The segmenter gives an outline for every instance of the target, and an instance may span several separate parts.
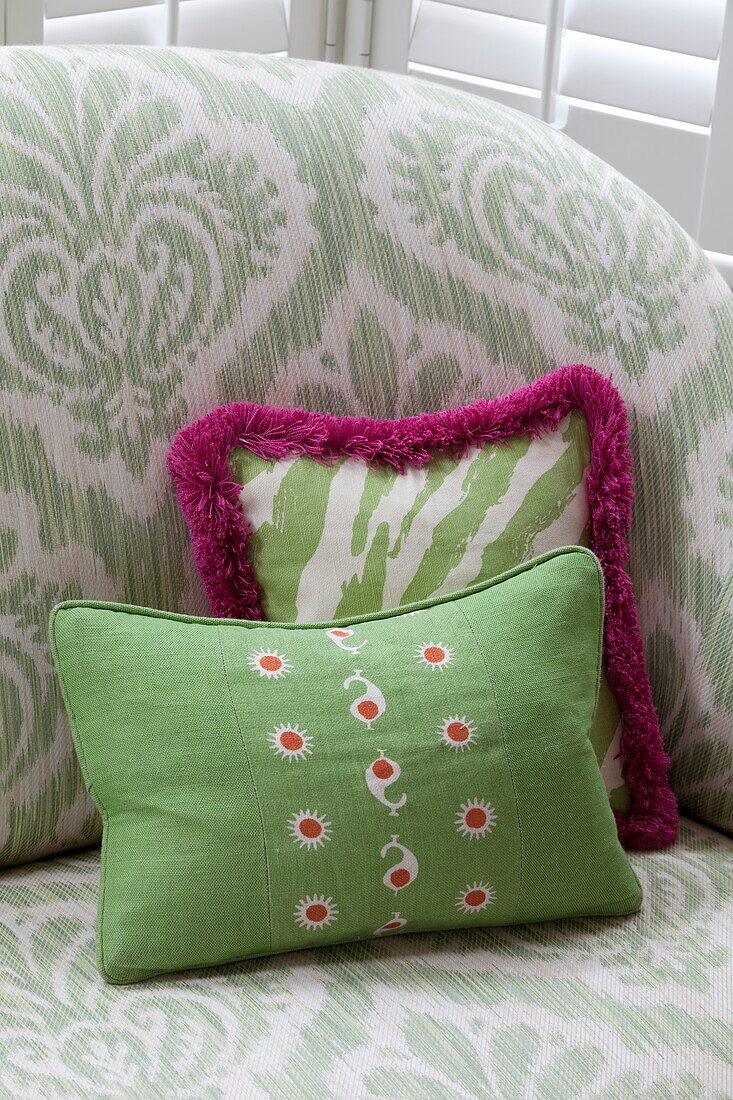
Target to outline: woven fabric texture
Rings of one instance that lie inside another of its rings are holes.
[[[639,909],[642,892],[622,850],[589,735],[602,671],[603,576],[591,552],[577,548],[554,552],[461,593],[414,606],[413,611],[306,626],[178,617],[112,604],[66,603],[54,611],[52,630],[55,657],[86,781],[104,820],[98,954],[100,972],[111,982],[133,982],[155,974],[302,948],[415,931],[520,923],[569,916],[628,914]]]
[[[4,961],[0,976],[0,1095],[22,1100],[105,1097],[150,1100],[167,1097],[340,1100],[344,1097],[425,1098],[599,1097],[609,1100],[705,1100],[733,1095],[730,1019],[733,1012],[733,840],[685,820],[677,845],[662,852],[629,855],[644,890],[643,910],[631,918],[581,919],[520,927],[406,935],[265,958],[119,988],[101,982],[94,961],[94,921],[100,877],[97,851],[9,870],[0,876],[0,931]]]
[[[101,825],[82,783],[50,661],[45,622],[56,601],[84,596],[201,613],[206,606],[163,461],[175,431],[218,404],[241,400],[384,418],[455,406],[508,391],[565,363],[584,362],[613,378],[629,408],[638,487],[630,561],[655,697],[672,762],[672,780],[686,810],[722,828],[733,828],[733,618],[730,611],[733,298],[697,247],[654,202],[608,167],[555,131],[489,102],[409,79],[303,62],[192,51],[102,47],[51,49],[17,47],[0,55],[0,394],[0,594],[4,736],[0,761],[0,861],[10,864],[99,839]]]

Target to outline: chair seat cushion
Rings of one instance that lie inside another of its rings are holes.
[[[100,981],[94,962],[94,919],[97,901],[99,858],[97,850],[8,870],[0,878],[0,1095],[59,1097],[253,1096],[319,1098],[349,1096],[520,1096],[689,1097],[730,1095],[733,1070],[729,1029],[733,1002],[733,840],[684,819],[678,844],[663,852],[630,854],[646,895],[641,912],[627,919],[581,919],[521,927],[421,934],[295,953],[158,979],[133,987],[112,987]]]

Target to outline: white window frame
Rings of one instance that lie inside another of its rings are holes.
[[[709,142],[697,238],[704,248],[715,251],[722,259],[715,259],[729,283],[733,287],[733,221],[730,198],[733,187],[733,0],[727,0],[727,5],[718,68],[712,127]]]
[[[19,44],[42,44],[44,37],[45,0],[0,0],[0,44],[8,45]],[[166,7],[165,41],[167,45],[175,45],[178,41],[180,22],[180,0],[162,0]],[[96,10],[103,11],[119,8],[143,6],[130,1],[119,3],[109,3],[99,6],[95,5],[94,0],[79,0],[71,5],[73,15],[94,14]],[[314,7],[320,4],[323,0],[311,0]],[[299,9],[303,6],[297,0],[293,6]]]
[[[44,10],[42,0],[3,0],[3,43],[7,45],[33,43],[40,43],[43,39],[43,20]]]

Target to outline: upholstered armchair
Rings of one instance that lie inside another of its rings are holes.
[[[541,123],[485,101],[410,79],[322,64],[197,51],[120,48],[12,48],[0,54],[0,391],[2,398],[0,545],[3,727],[0,760],[0,1093],[10,1096],[377,1097],[719,1097],[732,1095],[733,833],[733,297],[699,249],[660,207],[602,162]],[[581,362],[614,377],[632,418],[636,497],[630,564],[655,696],[684,818],[675,847],[630,856],[646,895],[635,917],[413,936],[261,959],[120,988],[105,985],[95,971],[93,946],[101,826],[82,784],[49,655],[46,620],[54,602],[84,596],[204,614],[206,606],[164,460],[177,429],[219,403],[245,400],[386,418],[432,410],[502,393],[561,364]]]

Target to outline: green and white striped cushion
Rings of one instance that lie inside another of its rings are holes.
[[[251,532],[249,545],[267,619],[279,621],[316,621],[385,609],[453,592],[558,546],[588,543],[588,510],[583,479],[589,462],[589,437],[583,414],[574,412],[561,423],[557,432],[547,432],[535,439],[526,433],[502,443],[472,447],[463,458],[438,453],[423,467],[407,467],[402,474],[387,466],[373,467],[358,459],[340,458],[327,465],[305,456],[270,461],[240,447],[231,452],[234,477],[242,486],[240,501]]]

